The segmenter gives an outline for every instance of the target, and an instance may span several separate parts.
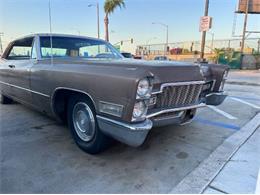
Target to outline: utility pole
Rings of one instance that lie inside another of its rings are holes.
[[[248,14],[249,4],[249,0],[246,0],[246,9],[244,21],[243,33],[242,37],[241,48],[241,54],[243,55],[244,48],[245,42],[245,38],[247,23]]]
[[[206,35],[206,31],[203,31],[202,34],[201,49],[200,57],[201,61],[204,61],[204,53],[205,45]],[[205,3],[205,7],[204,16],[208,16],[209,1],[210,0],[204,0],[206,1]]]

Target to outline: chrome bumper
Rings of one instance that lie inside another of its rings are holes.
[[[100,116],[97,116],[98,124],[101,131],[105,134],[121,142],[131,146],[136,147],[142,145],[150,129],[152,128],[153,124],[151,120],[147,119],[143,122],[131,124],[121,122],[104,117]]]
[[[137,123],[127,123],[121,122],[98,115],[97,114],[97,119],[100,130],[105,134],[121,142],[131,146],[136,147],[142,145],[146,138],[149,131],[154,127],[164,126],[168,125],[177,124],[182,124],[190,122],[194,116],[197,108],[205,106],[204,102],[196,105],[165,110],[155,114],[147,116],[147,118],[145,121]],[[170,112],[179,112],[179,114],[173,117],[165,117],[157,118],[154,116]]]
[[[206,104],[209,105],[215,105],[215,106],[219,105],[224,101],[227,96],[227,93],[223,92],[219,92],[217,93],[211,93],[207,95],[206,96]]]

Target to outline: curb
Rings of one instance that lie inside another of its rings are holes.
[[[226,81],[226,84],[241,85],[256,86],[260,86],[260,84],[256,83],[252,83],[240,81],[235,81],[229,80],[231,81]]]
[[[197,194],[202,193],[222,169],[225,165],[235,153],[249,138],[256,130],[260,124],[260,112],[255,117],[246,124],[237,132],[232,135],[228,138],[210,154],[210,156],[206,159],[196,168],[191,172],[179,183],[168,193],[175,194],[193,194],[193,193]]]

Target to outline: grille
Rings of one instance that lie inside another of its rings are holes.
[[[157,99],[156,104],[154,108],[173,108],[186,106],[191,105],[198,103],[199,96],[203,85],[201,84],[188,84],[190,85],[172,86],[167,86],[163,88],[163,92],[157,95]]]

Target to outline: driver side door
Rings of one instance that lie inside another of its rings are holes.
[[[33,53],[34,37],[28,37],[30,38],[26,38],[15,41],[10,49],[6,59],[6,63],[8,67],[8,78],[10,90],[10,95],[15,99],[24,103],[31,104],[32,100],[32,96],[30,88],[30,71],[36,60],[37,59],[32,59],[34,58]]]

